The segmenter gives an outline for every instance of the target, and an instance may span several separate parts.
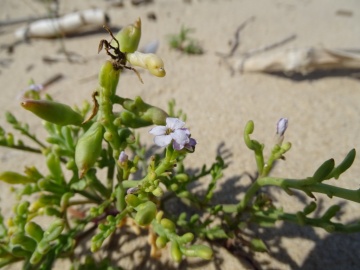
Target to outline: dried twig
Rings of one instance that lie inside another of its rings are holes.
[[[262,53],[266,51],[270,50],[283,45],[295,39],[296,38],[296,34],[292,34],[284,39],[274,43],[252,50],[249,51],[242,54],[242,59],[240,64],[239,67],[240,72],[243,72],[243,69],[245,61],[249,58],[257,54]]]
[[[234,41],[232,42],[232,46],[229,53],[226,54],[218,52],[216,54],[224,58],[229,58],[233,56],[236,50],[240,44],[240,33],[246,26],[249,22],[254,20],[255,19],[254,15],[246,20],[240,25],[238,27],[235,32],[234,37]]]

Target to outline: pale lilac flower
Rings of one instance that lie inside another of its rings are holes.
[[[280,118],[280,119],[277,124],[277,132],[276,132],[279,136],[283,136],[288,126],[288,119],[286,118]]]
[[[122,152],[120,153],[118,161],[121,163],[124,163],[128,161],[128,156],[124,151],[120,151]]]
[[[192,138],[189,138],[189,142],[188,143],[184,145],[184,149],[185,148],[191,152],[194,152],[196,144],[197,144],[196,140]]]
[[[136,193],[139,189],[138,187],[131,187],[133,188],[129,188],[127,191],[127,194],[132,194]]]
[[[166,120],[166,126],[157,126],[148,131],[155,136],[154,140],[155,144],[161,147],[164,147],[168,145],[173,141],[173,147],[175,150],[179,150],[190,147],[192,150],[194,145],[195,147],[196,141],[190,138],[190,132],[187,128],[183,128],[185,123],[177,118],[173,118],[169,117]]]

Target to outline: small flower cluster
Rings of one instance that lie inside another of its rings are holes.
[[[155,136],[154,140],[155,144],[161,147],[164,147],[168,145],[172,142],[174,150],[179,150],[186,149],[193,152],[197,143],[195,139],[191,138],[191,135],[189,129],[183,127],[186,124],[177,118],[168,117],[166,120],[166,126],[157,126],[148,131]]]

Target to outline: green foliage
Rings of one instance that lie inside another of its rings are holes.
[[[126,51],[140,57],[134,50],[138,43],[140,28],[125,51],[120,51],[116,42],[101,41],[111,58],[101,67],[98,87],[93,96],[94,107],[89,117],[84,120],[91,108],[87,102],[80,108],[71,109],[68,105],[58,103],[49,97],[43,100],[37,94],[31,102],[31,111],[47,122],[43,122],[48,137],[40,139],[30,132],[30,126],[20,122],[10,113],[6,113],[6,121],[33,145],[27,145],[21,140],[16,140],[13,134],[0,127],[0,146],[44,155],[45,168],[26,167],[23,173],[8,171],[0,172],[0,180],[12,186],[18,201],[13,207],[13,214],[6,223],[0,214],[0,267],[23,260],[23,269],[50,269],[58,258],[70,258],[73,269],[119,269],[107,260],[97,261],[89,255],[85,260],[75,260],[79,246],[90,237],[90,251],[95,252],[103,248],[104,243],[121,227],[129,226],[148,231],[153,255],[167,247],[173,260],[179,262],[187,257],[196,257],[206,260],[212,259],[213,251],[206,242],[230,239],[239,240],[254,251],[264,252],[268,250],[266,242],[256,236],[247,236],[246,231],[250,224],[266,227],[274,226],[278,220],[322,228],[329,232],[360,232],[360,222],[344,224],[332,220],[341,212],[340,205],[332,205],[318,217],[314,214],[319,206],[313,200],[300,211],[289,213],[272,203],[271,196],[262,192],[263,186],[275,186],[291,195],[295,189],[314,199],[317,192],[360,204],[360,190],[349,190],[324,183],[331,178],[338,179],[352,164],[357,153],[352,149],[338,166],[332,158],[326,161],[310,176],[300,179],[282,178],[269,176],[275,161],[282,160],[291,147],[289,142],[283,142],[285,130],[280,133],[278,141],[271,150],[268,160],[264,159],[264,145],[251,137],[255,127],[253,122],[249,121],[244,130],[245,145],[254,153],[258,173],[256,178],[244,193],[241,200],[233,204],[219,203],[216,199],[217,186],[227,165],[224,157],[218,156],[213,164],[192,171],[185,167],[184,161],[188,154],[194,154],[195,144],[190,146],[190,135],[188,129],[184,139],[186,143],[181,147],[173,143],[173,136],[163,152],[147,157],[149,149],[142,144],[136,129],[156,125],[166,125],[171,118],[187,119],[184,112],[175,108],[175,100],[169,102],[168,112],[147,103],[138,96],[133,100],[117,95],[117,85],[127,59]],[[186,52],[199,52],[199,48],[184,49],[190,30],[183,27],[180,34],[170,42]],[[189,207],[189,211],[174,213],[166,207],[170,199]],[[206,182],[206,189],[199,193],[192,192],[192,186],[199,181]],[[44,215],[49,221],[44,224],[34,219]],[[130,31],[122,31],[121,44],[131,37],[123,36]],[[175,128],[166,126],[164,135],[169,135]],[[122,106],[121,111],[114,111],[114,104]],[[106,170],[106,177],[100,177],[99,170]],[[152,55],[147,55],[146,59],[151,61]]]
[[[205,53],[204,52],[203,48],[199,45],[198,41],[195,40],[189,37],[189,34],[195,31],[196,30],[189,28],[184,27],[186,26],[182,26],[180,30],[179,34],[170,35],[168,39],[169,45],[172,48],[180,51],[187,54],[193,54],[197,55]]]

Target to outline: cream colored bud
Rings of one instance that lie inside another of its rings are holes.
[[[126,55],[127,59],[132,65],[144,68],[149,70],[150,73],[156,76],[160,77],[164,77],[166,74],[164,67],[164,63],[160,57],[154,54],[150,53],[151,54],[146,54],[136,51],[133,53],[129,53]]]

